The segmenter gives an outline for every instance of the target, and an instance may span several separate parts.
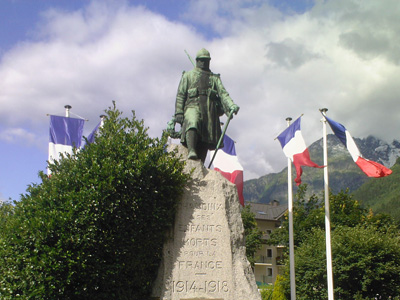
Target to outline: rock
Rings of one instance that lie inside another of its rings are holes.
[[[163,251],[163,260],[159,270],[158,276],[153,288],[153,299],[172,300],[184,299],[189,300],[215,299],[238,300],[260,300],[261,298],[257,288],[253,272],[245,254],[244,230],[241,217],[239,200],[236,187],[222,176],[219,172],[206,169],[200,160],[186,160],[185,172],[191,172],[192,178],[184,193],[176,215],[174,228],[170,230]],[[169,151],[175,149],[185,160],[187,156],[187,149],[180,145],[171,145]]]

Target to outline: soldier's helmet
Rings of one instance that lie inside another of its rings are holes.
[[[209,51],[204,48],[202,48],[202,49],[198,51],[196,56],[196,60],[199,59],[211,59]]]

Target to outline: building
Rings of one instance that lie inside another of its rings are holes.
[[[270,246],[263,242],[262,248],[257,252],[255,257],[256,259],[254,270],[256,280],[258,285],[268,284],[272,284],[275,282],[277,275],[282,273],[283,269],[282,255],[284,247],[280,246]],[[278,201],[273,201],[269,204],[249,203],[251,211],[255,214],[255,218],[258,226],[264,233],[263,238],[265,242],[269,237],[270,233],[281,225],[281,221],[288,208],[287,205],[280,205]]]

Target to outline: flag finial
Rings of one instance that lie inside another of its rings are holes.
[[[73,107],[69,105],[65,105],[64,108],[66,109],[65,116],[68,117],[70,116],[69,111],[69,110]]]
[[[324,108],[320,109],[320,112],[324,115],[326,115],[326,112],[329,110],[327,108]]]

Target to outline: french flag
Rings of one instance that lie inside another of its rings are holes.
[[[223,143],[224,144],[223,148],[219,149],[214,159],[213,163],[214,169],[222,174],[228,180],[236,185],[238,193],[240,204],[244,207],[243,186],[243,168],[238,159],[236,153],[234,141],[228,136],[224,134]],[[210,151],[212,156],[214,151]]]
[[[103,125],[103,120],[101,120],[92,131],[87,138],[87,142],[85,144],[82,148],[84,148],[89,144],[94,143],[94,142],[99,130]]]
[[[363,158],[351,135],[343,125],[325,116],[326,119],[332,130],[339,139],[345,146],[348,150],[353,160],[360,169],[368,176],[377,178],[387,176],[391,174],[392,170],[376,162]]]
[[[88,144],[93,143],[95,140],[96,135],[100,127],[101,127],[103,122],[101,121],[100,121],[89,135],[87,139]]]
[[[50,115],[50,125],[49,148],[49,163],[60,159],[60,154],[68,153],[72,154],[73,147],[79,148],[81,145],[84,123],[84,119],[80,119],[65,117]],[[50,170],[47,171],[50,173]]]
[[[285,130],[277,137],[281,144],[284,153],[293,163],[295,167],[297,175],[295,179],[296,185],[301,185],[301,180],[302,170],[301,166],[306,166],[319,168],[323,168],[325,166],[320,166],[312,161],[311,161],[309,152],[306,146],[305,142],[301,133],[301,126],[300,128],[301,121],[301,117],[300,117],[295,121]]]

